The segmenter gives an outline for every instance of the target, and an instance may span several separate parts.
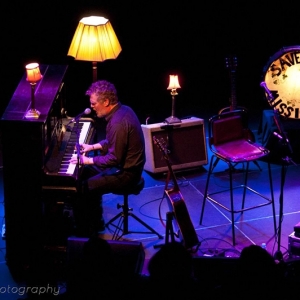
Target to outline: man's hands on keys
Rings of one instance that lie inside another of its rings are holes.
[[[88,157],[84,155],[86,153],[93,150],[94,149],[93,145],[85,144],[81,144],[80,147],[80,153],[79,158],[76,153],[74,153],[69,161],[69,162],[73,164],[77,164],[79,159],[79,164],[93,164],[93,159],[92,157]]]
[[[80,144],[80,149],[81,153],[84,153],[94,150],[94,146],[93,145],[85,144]]]

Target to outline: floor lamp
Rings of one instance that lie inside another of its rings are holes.
[[[95,16],[91,16],[89,17],[85,17],[81,19],[78,25],[72,40],[68,53],[68,55],[74,57],[75,60],[90,61],[92,62],[93,78],[93,82],[97,81],[97,62],[101,62],[108,59],[116,59],[119,54],[122,50],[120,44],[111,24],[109,20],[103,17]]]

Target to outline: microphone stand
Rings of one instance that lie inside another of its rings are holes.
[[[283,204],[284,196],[283,194],[285,181],[287,170],[288,165],[292,164],[296,165],[294,161],[289,157],[285,151],[282,152],[281,173],[280,195],[279,198],[279,219],[278,232],[277,234],[278,238],[277,240],[278,246],[277,250],[274,255],[275,259],[281,262],[283,261],[283,255],[281,251],[281,233],[283,218]],[[280,120],[280,116],[278,110],[270,104],[274,101],[274,98],[270,91],[266,87],[265,83],[260,85],[266,90],[267,94],[267,99],[270,105],[274,110],[274,121],[277,128],[278,133],[276,132],[273,133],[277,138],[283,149],[288,149],[288,153],[292,155],[293,151],[290,142],[283,128],[282,121]]]
[[[288,165],[292,164],[296,165],[292,159],[287,155],[283,155],[285,154],[284,152],[282,156],[281,169],[281,182],[280,187],[279,208],[279,212],[278,243],[278,247],[277,252],[275,252],[274,258],[278,260],[278,261],[282,261],[283,259],[283,255],[280,249],[281,247],[281,231],[283,219],[283,206],[284,200],[283,202],[284,197],[283,194],[285,181],[287,170]],[[279,133],[280,134],[274,134],[278,139],[281,144],[282,142],[282,147],[286,147],[291,155],[293,152],[291,145],[283,129],[282,123],[279,117],[279,115],[278,110],[274,110],[274,120]]]
[[[80,178],[78,178],[80,163],[80,148],[79,139],[80,135],[79,126],[79,118],[76,118],[75,120],[75,124],[74,128],[75,126],[76,138],[76,143],[75,148],[76,146],[77,161],[76,172],[76,176],[75,174],[76,181]]]

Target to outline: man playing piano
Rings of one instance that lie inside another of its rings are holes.
[[[80,164],[84,165],[79,182],[78,194],[79,194],[78,200],[74,207],[74,213],[79,235],[90,236],[95,233],[105,230],[105,222],[103,217],[102,196],[104,194],[116,192],[121,188],[138,183],[141,177],[145,162],[145,153],[144,138],[140,123],[134,111],[129,107],[120,103],[115,86],[111,83],[103,79],[92,84],[89,88],[86,93],[90,98],[90,106],[95,111],[97,118],[105,118],[107,123],[105,139],[93,144],[81,144]],[[75,157],[70,160],[70,162],[76,164],[79,160]]]

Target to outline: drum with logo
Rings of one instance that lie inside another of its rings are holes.
[[[289,47],[284,47],[270,58],[263,71],[264,80],[261,84],[262,87],[268,87],[265,90],[267,99],[271,109],[263,111],[263,116],[260,131],[262,144],[270,151],[269,160],[282,164],[284,158],[290,157],[295,163],[300,163],[300,86],[300,46],[291,46]],[[287,141],[275,133],[283,132],[287,138]],[[277,122],[274,121],[275,111],[276,109],[276,116],[280,116]]]
[[[269,103],[272,108],[277,110],[279,114],[287,118],[296,119],[300,119],[300,46],[291,46],[289,47],[284,47],[270,58],[264,69],[264,80],[267,87],[272,94],[271,100],[269,100]]]

